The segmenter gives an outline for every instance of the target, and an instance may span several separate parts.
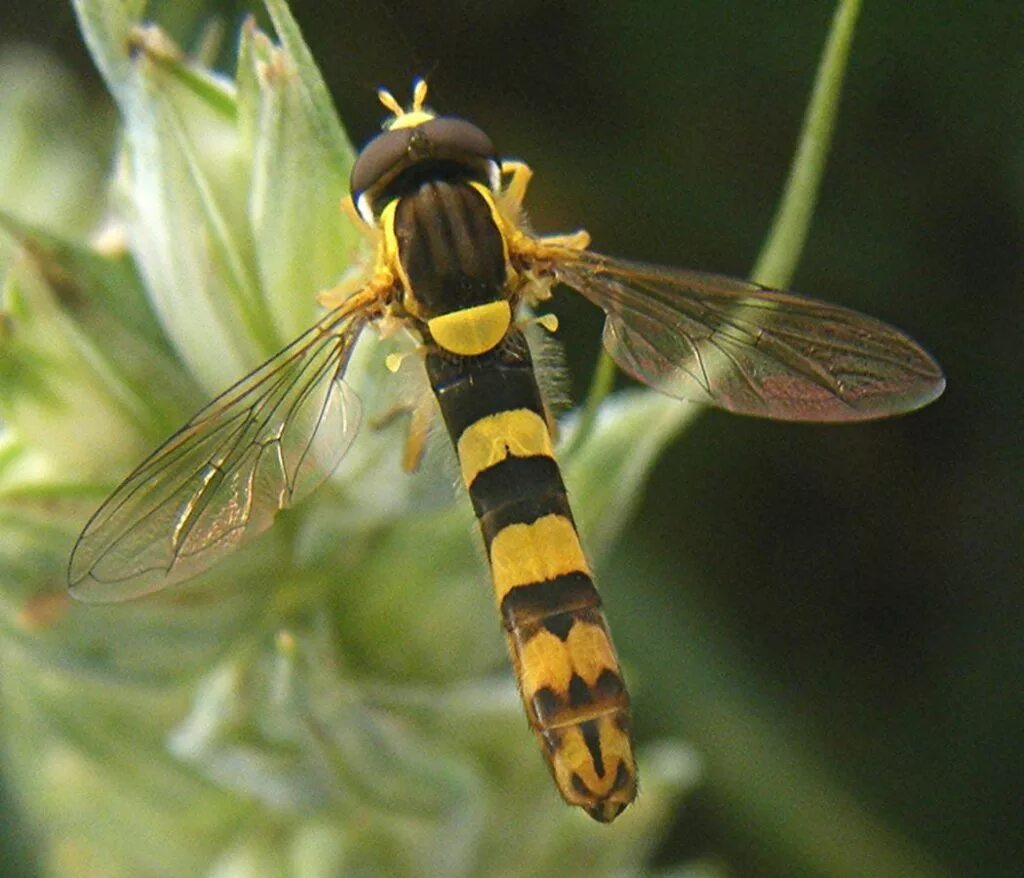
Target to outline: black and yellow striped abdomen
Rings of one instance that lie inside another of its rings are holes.
[[[562,478],[552,452],[550,436],[527,344],[518,329],[511,329],[499,347],[474,358],[433,351],[425,357],[428,375],[459,457],[463,478],[478,517],[492,572],[495,592],[527,715],[563,797],[603,821],[613,820],[635,797],[636,775],[631,743],[628,694],[574,522]]]

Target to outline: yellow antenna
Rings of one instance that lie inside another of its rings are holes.
[[[380,88],[377,93],[380,103],[397,118],[403,114],[404,110],[391,93],[390,91],[384,88]]]
[[[408,110],[402,108],[391,92],[383,88],[378,90],[378,98],[383,106],[393,115],[393,119],[386,123],[385,127],[389,130],[401,128],[414,127],[436,117],[432,112],[423,108],[428,88],[426,80],[422,78],[415,78],[413,85],[413,98],[412,103]]]
[[[413,88],[413,111],[419,111],[423,109],[424,102],[426,98],[428,87],[426,80],[421,77],[414,79]]]

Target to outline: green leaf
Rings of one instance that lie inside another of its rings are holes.
[[[266,6],[285,50],[291,58],[298,72],[299,92],[302,102],[306,104],[308,117],[317,127],[331,163],[345,168],[352,159],[350,142],[339,122],[328,90],[285,0],[266,0]]]
[[[181,368],[155,318],[134,267],[122,251],[105,254],[36,229],[0,212],[0,224],[19,244],[22,254],[12,269],[6,291],[6,328],[0,341],[0,412],[35,449],[48,451],[52,461],[67,473],[83,477],[92,472],[111,478],[135,460],[144,449],[179,424],[196,394],[195,388],[181,378]],[[126,439],[122,453],[103,436]],[[81,430],[83,422],[96,431],[94,440]],[[94,444],[103,444],[106,453],[98,460]],[[167,393],[152,395],[152,386],[167,387]]]
[[[354,157],[350,145],[339,146],[337,137],[326,137],[324,132],[334,127],[322,117],[322,108],[309,98],[321,83],[318,76],[308,83],[309,69],[298,63],[288,50],[273,45],[267,37],[249,26],[243,32],[239,63],[239,113],[246,126],[243,136],[252,147],[251,191],[248,208],[261,288],[272,318],[286,340],[297,335],[313,322],[316,308],[315,293],[333,285],[351,263],[358,236],[350,221],[340,212],[340,202],[347,197],[348,173]]]

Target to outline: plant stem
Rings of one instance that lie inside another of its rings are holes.
[[[861,4],[859,0],[839,0],[817,73],[791,169],[768,236],[751,273],[752,280],[774,287],[786,287],[790,281],[803,248],[818,194],[835,126],[840,94],[856,23]]]

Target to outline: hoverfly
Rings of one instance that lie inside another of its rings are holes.
[[[375,260],[359,285],[327,296],[328,313],[300,337],[205,407],[126,478],[87,523],[68,565],[71,592],[83,600],[119,600],[152,592],[196,575],[269,527],[278,511],[299,501],[328,477],[353,441],[359,401],[343,379],[355,343],[363,328],[382,321],[403,326],[418,344],[429,382],[458,456],[462,477],[478,517],[507,640],[527,716],[562,797],[604,823],[616,818],[636,796],[636,779],[627,690],[554,456],[549,422],[517,313],[548,299],[555,284],[571,287],[605,311],[604,345],[625,372],[667,395],[744,414],[793,421],[857,421],[903,413],[927,404],[942,392],[945,380],[937,363],[901,331],[851,310],[730,278],[621,261],[591,252],[587,233],[543,237],[527,231],[521,209],[531,171],[523,162],[500,161],[488,135],[466,120],[436,115],[424,106],[427,84],[419,79],[407,111],[383,89],[379,98],[392,115],[383,132],[366,144],[351,171],[352,206],[375,240]]]

